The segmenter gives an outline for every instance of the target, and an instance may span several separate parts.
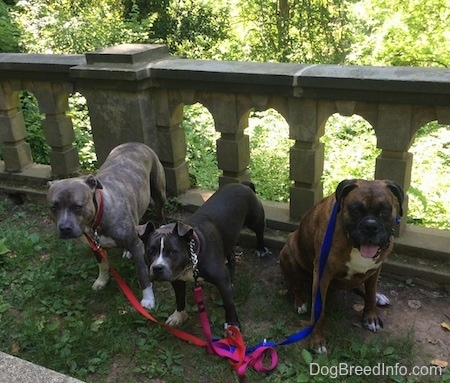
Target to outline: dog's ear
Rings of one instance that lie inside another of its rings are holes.
[[[186,235],[188,240],[190,240],[192,238],[193,234],[193,228],[190,226],[179,221],[178,221],[175,226],[173,231],[179,236],[182,237],[186,237]]]
[[[140,239],[144,242],[146,242],[146,241],[150,235],[155,229],[155,226],[150,222],[147,223],[142,225],[139,225],[135,227],[138,235]]]
[[[357,183],[356,185],[357,180],[355,179],[352,179],[348,180],[344,180],[339,183],[337,187],[335,192],[336,202],[338,205],[338,209],[337,211],[339,212],[341,208],[342,201],[351,191],[357,187]]]
[[[93,175],[88,175],[85,179],[85,183],[92,189],[94,190],[97,189],[103,189],[103,187],[99,180]]]
[[[403,190],[399,184],[393,181],[387,180],[385,180],[386,185],[388,188],[394,195],[397,199],[399,204],[399,216],[403,216],[403,210],[404,194]]]

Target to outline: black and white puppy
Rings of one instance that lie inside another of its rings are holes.
[[[170,281],[174,289],[176,298],[176,310],[165,322],[170,325],[177,326],[184,322],[188,316],[185,309],[186,281],[192,280],[193,271],[192,264],[193,252],[197,256],[198,262],[197,268],[200,278],[217,286],[223,301],[225,312],[225,325],[231,325],[240,326],[234,303],[232,291],[232,280],[234,272],[235,258],[233,249],[244,225],[255,232],[257,241],[256,250],[257,255],[261,257],[267,253],[264,243],[265,215],[261,201],[256,196],[253,184],[245,184],[233,183],[225,186],[212,195],[195,213],[183,222],[177,222],[161,226],[158,230],[150,223],[140,228],[141,238],[145,245],[145,260],[149,268],[149,273],[151,281]]]

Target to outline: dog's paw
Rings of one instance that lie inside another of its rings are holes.
[[[93,291],[94,290],[100,290],[104,288],[107,284],[109,280],[109,266],[106,261],[102,260],[98,265],[99,273],[98,277],[92,286]]]
[[[124,259],[128,259],[128,260],[132,259],[132,255],[128,250],[124,250],[122,254],[122,258]]]
[[[325,340],[322,336],[316,336],[311,340],[310,345],[311,350],[319,354],[325,354],[328,352],[326,347]]]
[[[149,309],[153,309],[155,306],[155,299],[153,291],[152,285],[150,285],[143,290],[143,297],[140,303],[145,308]]]
[[[92,286],[92,290],[103,290],[108,283],[109,278],[104,278],[98,277],[95,281]]]
[[[377,316],[366,316],[363,322],[363,327],[373,332],[377,332],[383,328],[383,323],[381,319]]]
[[[234,328],[240,329],[240,325],[236,323],[232,324],[234,323],[229,323],[225,322],[224,325],[224,330],[227,331],[230,327],[231,326],[236,327]]]
[[[266,256],[271,254],[271,251],[266,247],[262,248],[264,249],[259,249],[255,250],[255,253],[258,258],[262,258]]]
[[[179,326],[188,318],[188,314],[185,310],[179,311],[175,310],[167,319],[165,323],[168,325],[173,326]]]
[[[390,305],[390,302],[388,297],[383,294],[379,293],[376,293],[376,302],[377,306],[385,306]]]
[[[97,291],[98,290],[104,289],[107,284],[109,280],[109,276],[107,275],[100,275],[93,284],[92,287],[92,289]]]
[[[302,305],[297,307],[297,313],[301,315],[302,314],[306,313],[308,310],[307,303],[303,303]]]

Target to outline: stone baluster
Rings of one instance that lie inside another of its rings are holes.
[[[73,175],[79,171],[79,164],[78,149],[74,146],[75,136],[72,121],[70,117],[65,114],[69,109],[68,101],[69,96],[73,91],[73,85],[70,83],[60,83],[42,82],[32,81],[34,82],[24,83],[24,88],[31,91],[35,96],[38,101],[39,109],[45,116],[42,125],[44,136],[51,149],[51,151],[49,155],[52,175],[58,177],[67,177]]]
[[[328,110],[330,106],[327,102],[323,102],[323,105],[318,101],[310,99],[290,99],[287,110],[287,114],[283,113],[289,125],[290,134],[290,138],[296,140],[290,151],[290,178],[294,182],[290,190],[290,218],[297,220],[312,206],[323,198],[323,185],[321,181],[324,165],[324,144],[318,141],[324,133],[324,127],[327,117],[333,113]]]
[[[249,139],[248,135],[244,134],[244,130],[248,125],[248,110],[242,110],[242,105],[240,106],[236,96],[232,94],[216,93],[218,94],[208,94],[202,102],[208,109],[211,113],[214,119],[216,131],[220,132],[221,136],[217,141],[217,154],[218,168],[222,170],[222,174],[219,178],[219,186],[223,186],[229,183],[236,182],[240,182],[250,180],[250,174],[248,170],[248,166],[250,161],[250,152]]]
[[[18,95],[18,84],[13,84],[8,81],[0,82],[0,140],[3,144],[2,153],[4,161],[5,171],[10,172],[20,172],[33,163],[32,156],[29,144],[25,140],[27,134],[22,113],[18,111],[19,100]]]

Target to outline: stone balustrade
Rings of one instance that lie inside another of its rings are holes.
[[[406,191],[410,184],[413,157],[408,151],[419,128],[428,122],[436,120],[443,124],[450,124],[450,69],[434,68],[345,66],[191,60],[170,55],[165,45],[122,45],[80,55],[0,54],[0,141],[4,158],[0,165],[0,183],[12,180],[17,183],[45,183],[49,178],[70,176],[78,171],[79,165],[72,123],[67,114],[69,96],[75,92],[81,93],[87,100],[97,157],[101,164],[111,148],[124,141],[144,141],[157,152],[165,168],[169,195],[181,195],[189,189],[188,167],[185,161],[186,153],[185,133],[180,126],[183,116],[183,106],[200,102],[211,114],[220,137],[217,141],[217,161],[221,174],[219,184],[249,179],[248,165],[250,157],[249,138],[244,132],[250,111],[273,108],[283,116],[289,125],[289,137],[295,141],[290,151],[290,177],[293,182],[290,191],[289,218],[295,220],[323,196],[321,179],[324,163],[324,146],[320,141],[327,119],[336,112],[347,117],[356,114],[365,118],[373,127],[381,153],[376,162],[374,177],[396,180]],[[50,166],[35,165],[27,142],[24,119],[18,108],[18,95],[21,90],[29,90],[37,97],[40,110],[45,116],[43,127],[46,141],[51,147]],[[403,221],[400,228],[400,235],[406,226]]]

